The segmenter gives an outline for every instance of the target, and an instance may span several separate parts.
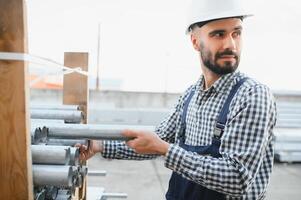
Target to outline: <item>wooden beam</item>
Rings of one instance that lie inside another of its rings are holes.
[[[32,169],[30,145],[28,101],[29,100],[28,68],[26,62],[14,61],[0,61],[0,175],[1,179],[0,184],[0,199],[12,199],[16,200],[33,199]],[[0,52],[22,52],[27,53],[27,37],[25,4],[24,0],[0,0]]]
[[[83,123],[87,123],[88,121],[88,106],[89,96],[88,81],[88,77],[80,74],[75,73],[71,73],[64,76],[63,87],[63,104],[70,105],[79,105],[81,106],[85,116],[85,119]],[[81,67],[83,71],[88,71],[88,53],[72,52],[65,52],[64,58],[64,65],[70,67],[70,68]]]

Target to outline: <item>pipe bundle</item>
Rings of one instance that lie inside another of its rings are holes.
[[[33,166],[33,179],[35,195],[35,199],[42,200],[47,200],[71,199],[75,192],[76,188],[82,188],[84,181],[87,174],[95,176],[103,176],[107,173],[104,171],[93,171],[88,174],[88,168],[80,163],[79,156],[80,155],[79,148],[73,146],[77,143],[88,145],[88,140],[113,140],[126,141],[134,138],[128,138],[122,135],[122,131],[126,129],[143,130],[154,130],[155,127],[147,126],[103,125],[95,125],[79,124],[84,118],[84,117],[78,106],[36,106],[32,105],[31,116],[31,146]],[[107,194],[102,196],[106,198],[125,198],[127,194]]]

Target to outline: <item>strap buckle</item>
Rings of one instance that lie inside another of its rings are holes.
[[[217,122],[215,127],[214,134],[214,138],[219,139],[220,139],[224,131],[225,125],[221,123]]]

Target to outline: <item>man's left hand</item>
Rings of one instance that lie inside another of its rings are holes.
[[[127,130],[124,130],[122,134],[126,137],[133,138],[135,138],[125,143],[128,145],[128,146],[135,150],[136,153],[143,154],[155,154],[164,155],[168,152],[169,144],[161,139],[156,133],[148,131]]]

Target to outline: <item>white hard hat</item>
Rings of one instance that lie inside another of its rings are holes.
[[[196,23],[209,21],[219,19],[233,17],[245,17],[252,16],[252,14],[247,11],[246,10],[243,5],[243,0],[192,0],[191,3],[188,13],[188,16],[186,29],[186,33],[189,33],[190,29],[189,31],[190,26]]]

